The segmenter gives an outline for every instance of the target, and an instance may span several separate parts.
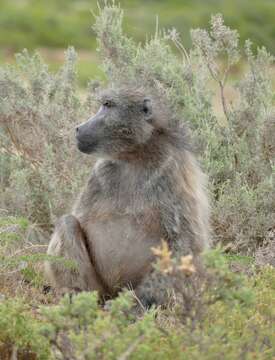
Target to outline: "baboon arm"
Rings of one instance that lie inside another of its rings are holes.
[[[45,267],[46,276],[50,282],[52,286],[59,288],[77,289],[87,291],[96,290],[101,294],[103,291],[103,287],[100,280],[97,275],[85,244],[85,237],[78,221],[73,215],[65,215],[59,220],[49,245],[48,250],[48,254],[54,256],[63,257],[68,260],[72,260],[73,266],[71,269],[61,263],[56,263],[55,260],[46,262]]]

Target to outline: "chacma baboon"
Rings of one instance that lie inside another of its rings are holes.
[[[85,188],[75,205],[71,215],[65,215],[60,219],[49,245],[48,254],[73,259],[78,264],[78,270],[71,270],[53,262],[47,262],[46,269],[49,279],[54,287],[76,288],[83,290],[96,290],[104,297],[111,297],[117,294],[120,289],[128,286],[135,290],[140,299],[152,299],[159,303],[157,297],[159,286],[152,265],[154,258],[151,248],[158,246],[162,238],[166,240],[175,255],[193,254],[195,258],[208,244],[208,203],[205,191],[205,177],[199,168],[191,151],[186,128],[175,117],[170,107],[156,95],[147,94],[146,90],[123,87],[118,90],[110,89],[101,93],[100,100],[101,106],[96,115],[76,128],[77,147],[85,154],[95,154],[98,158]]]

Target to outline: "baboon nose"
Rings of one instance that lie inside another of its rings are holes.
[[[80,135],[80,130],[78,125],[75,129],[75,135],[76,139],[78,139]]]

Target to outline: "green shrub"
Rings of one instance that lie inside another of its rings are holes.
[[[42,286],[46,284],[43,274],[43,264],[45,260],[62,263],[66,268],[75,268],[75,262],[59,257],[47,255],[45,252],[48,245],[43,233],[36,225],[31,225],[26,218],[19,218],[8,216],[2,216],[0,219],[0,293],[11,295],[16,294],[24,296],[29,294],[32,297],[32,291],[37,292],[41,292]]]
[[[44,254],[40,252],[45,250],[46,246],[39,230],[35,226],[31,226],[26,218],[17,218],[8,216],[0,217],[0,289],[4,290],[6,288],[10,294],[15,292],[22,282],[32,283],[32,285],[39,286],[43,280],[41,273],[36,267],[38,263],[44,260]]]
[[[31,55],[26,51],[17,56],[17,66],[0,68],[0,88],[1,158],[1,193],[0,197],[1,207],[8,209],[13,214],[23,214],[44,229],[49,229],[56,216],[65,212],[69,202],[78,188],[83,178],[89,172],[88,162],[81,158],[74,145],[74,126],[83,120],[83,115],[89,111],[89,105],[81,104],[76,91],[75,67],[76,55],[73,49],[68,49],[66,56],[66,64],[55,74],[50,73],[38,54]]]
[[[0,347],[1,355],[6,354],[6,359],[10,358],[9,356],[13,351],[18,358],[24,355],[31,359],[35,359],[36,355],[40,359],[49,359],[50,352],[49,345],[49,341],[38,332],[42,325],[36,320],[30,306],[26,304],[21,300],[15,299],[17,300],[1,301],[0,304]]]
[[[57,305],[33,307],[22,300],[7,299],[0,302],[0,348],[4,346],[17,349],[19,354],[28,351],[32,354],[36,354],[38,359],[122,359],[126,358],[133,359],[218,359],[222,356],[226,359],[273,359],[275,338],[272,330],[275,313],[272,305],[275,295],[275,269],[268,266],[256,274],[254,278],[232,273],[226,264],[227,260],[217,251],[207,254],[207,270],[215,279],[216,286],[204,287],[201,300],[207,307],[198,321],[192,321],[192,317],[185,318],[183,323],[179,313],[180,303],[173,307],[165,310],[153,309],[140,315],[136,314],[133,296],[128,292],[122,293],[118,298],[109,302],[107,307],[103,308],[98,302],[96,293],[82,293],[72,297],[66,296]]]

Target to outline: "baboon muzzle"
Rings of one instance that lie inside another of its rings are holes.
[[[80,151],[88,154],[94,151],[98,144],[97,137],[96,133],[97,133],[99,123],[102,119],[95,115],[95,116],[91,118],[86,122],[76,127],[75,131],[76,133],[75,134],[77,142],[77,146]]]

